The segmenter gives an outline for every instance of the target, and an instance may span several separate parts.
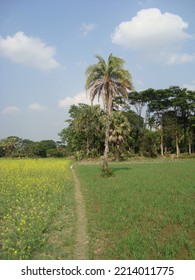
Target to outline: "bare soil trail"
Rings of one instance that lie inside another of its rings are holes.
[[[75,254],[74,259],[76,260],[84,260],[88,259],[88,244],[87,225],[87,221],[85,213],[85,206],[83,198],[81,191],[80,184],[78,179],[73,165],[72,164],[71,169],[73,178],[75,185],[75,190],[76,210],[77,218],[76,233],[77,235],[76,238]]]

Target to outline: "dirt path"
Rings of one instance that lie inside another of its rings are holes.
[[[87,254],[88,248],[88,244],[87,225],[87,220],[85,214],[85,207],[84,203],[83,198],[80,187],[80,184],[75,171],[74,166],[71,166],[72,175],[74,180],[75,186],[75,190],[76,208],[77,220],[76,231],[77,233],[75,251],[75,260],[81,260],[88,259]]]

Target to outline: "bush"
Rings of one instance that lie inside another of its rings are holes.
[[[86,156],[84,151],[80,150],[81,151],[76,151],[75,154],[76,161],[77,159],[78,161],[84,159],[85,155]]]

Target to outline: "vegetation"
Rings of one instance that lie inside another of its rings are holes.
[[[90,259],[195,259],[195,239],[194,232],[195,228],[194,217],[195,208],[194,201],[194,185],[195,179],[194,166],[195,162],[194,159],[190,160],[175,161],[165,160],[160,160],[126,163],[111,163],[111,165],[116,177],[105,179],[99,176],[99,165],[88,165],[80,164],[75,167],[77,171],[86,203],[86,207],[88,223],[88,229],[90,240]]]
[[[103,172],[108,175],[108,158],[109,146],[108,146],[110,131],[110,118],[112,110],[113,103],[113,99],[117,96],[121,96],[127,98],[129,91],[133,89],[130,73],[126,70],[125,70],[123,65],[125,61],[121,58],[115,57],[110,53],[107,64],[104,59],[100,56],[96,56],[98,60],[98,64],[91,65],[87,68],[86,73],[87,77],[86,84],[86,88],[90,93],[92,103],[94,99],[97,95],[98,99],[101,97],[103,102],[106,114],[105,131],[104,153],[103,168]]]
[[[179,157],[181,153],[191,155],[195,152],[195,92],[177,87],[171,87],[167,89],[159,90],[150,89],[140,92],[130,92],[127,101],[117,98],[112,101],[113,110],[109,117],[109,135],[108,140],[109,146],[109,157],[111,160],[128,159],[137,156],[151,157],[166,156],[171,156]],[[70,118],[68,121],[69,126],[61,131],[60,136],[67,149],[67,154],[72,155],[79,159],[86,157],[95,157],[103,155],[104,151],[104,139],[106,123],[106,113],[97,105],[92,107],[84,104],[79,104],[78,106],[72,105],[69,110]],[[140,115],[144,106],[146,113],[145,119]]]
[[[102,118],[104,114],[103,110],[100,109],[100,106],[97,105],[92,107],[85,104],[79,104],[79,106],[72,105],[69,111],[70,119],[66,121],[69,124],[67,128],[63,129],[59,134],[63,142],[66,147],[67,154],[71,156],[73,155],[76,159],[80,160],[84,157],[98,157],[102,153],[104,144],[103,140],[104,136],[104,131]]]
[[[80,164],[75,166],[80,181],[85,203],[89,238],[89,259],[194,259],[195,255],[194,222],[194,183],[195,179],[194,170],[194,159],[186,160],[151,159],[149,160],[110,164],[115,176],[106,179],[100,176],[100,166],[95,164]],[[63,159],[1,159],[0,164],[0,225],[1,229],[0,236],[0,259],[74,259],[76,219],[75,214],[75,200],[70,173],[70,161]]]
[[[28,157],[35,158],[42,157],[40,158],[51,157],[62,157],[66,155],[66,151],[64,145],[61,144],[61,142],[56,142],[52,140],[43,140],[39,142],[35,142],[28,139],[23,139],[16,136],[10,136],[4,139],[0,139],[0,157],[10,157],[15,158],[20,157],[18,158]]]
[[[134,157],[141,156],[154,158],[159,156],[166,157],[180,157],[185,155],[192,156],[195,152],[195,91],[191,91],[184,88],[175,87],[171,87],[167,89],[150,89],[140,92],[130,92],[127,101],[117,97],[112,100],[112,111],[109,116],[109,132],[108,137],[109,149],[108,158],[111,160],[125,160]],[[59,134],[61,141],[56,143],[52,140],[43,140],[39,142],[35,142],[27,139],[22,139],[16,136],[11,136],[4,139],[0,139],[0,157],[62,157],[71,156],[78,160],[85,158],[96,158],[105,155],[105,146],[106,112],[98,105],[91,106],[84,104],[72,105],[69,110],[70,119],[66,120],[67,126]],[[143,107],[146,113],[143,118]]]
[[[0,255],[0,259],[73,259],[73,248],[75,235],[74,196],[70,171],[70,163],[68,160],[50,159],[45,160],[43,159],[36,160],[30,159],[14,160],[6,159],[0,161]]]

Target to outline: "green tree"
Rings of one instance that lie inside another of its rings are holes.
[[[4,155],[7,157],[15,157],[17,152],[21,149],[22,145],[22,139],[16,136],[10,136],[4,139],[1,139],[0,144],[1,149],[4,151]]]
[[[125,137],[125,142],[123,146],[124,147],[123,152],[125,156],[132,156],[132,154],[136,154],[140,152],[141,144],[143,140],[144,130],[145,132],[145,126],[143,117],[140,116],[140,111],[135,108],[136,111],[136,112],[131,110],[132,105],[135,107],[134,100],[135,96],[134,97],[135,92],[133,91],[131,97],[131,93],[129,94],[128,99],[129,100],[125,100],[121,97],[116,97],[113,101],[113,110],[116,111],[122,111],[123,113],[127,118],[131,128],[128,137]],[[142,103],[139,107],[139,103],[137,108],[141,108],[146,101],[142,100],[141,93],[139,92],[140,95],[139,99]]]
[[[38,148],[38,142],[35,142],[31,140],[27,139],[23,139],[22,142],[22,144],[21,155],[25,157],[37,157],[39,155]]]
[[[106,172],[108,171],[108,158],[109,146],[108,141],[109,143],[110,121],[110,117],[112,110],[113,104],[113,100],[117,95],[127,97],[129,92],[129,91],[133,89],[132,81],[130,73],[124,69],[124,65],[125,61],[123,59],[113,56],[111,53],[106,64],[105,60],[101,56],[97,55],[98,63],[91,65],[86,69],[86,73],[87,77],[85,86],[86,90],[90,92],[90,97],[92,102],[97,95],[98,99],[101,97],[103,102],[106,113],[105,141],[103,167],[103,171]]]
[[[130,124],[127,118],[122,111],[114,111],[112,115],[111,114],[110,125],[110,131],[109,140],[114,146],[115,156],[115,160],[118,161],[119,161],[119,157],[121,152],[121,148],[124,143],[126,139],[129,135],[130,131]]]
[[[145,97],[147,98],[148,104],[148,112],[149,114],[153,113],[156,120],[156,125],[157,123],[160,134],[160,138],[161,140],[160,142],[161,156],[164,156],[164,133],[163,128],[164,130],[163,121],[163,115],[171,108],[172,104],[172,95],[168,89],[160,89],[156,90],[152,89],[150,89],[145,92]]]
[[[66,121],[68,123],[68,127],[62,130],[59,134],[62,140],[65,144],[70,155],[74,155],[79,159],[85,156],[89,157],[93,157],[98,155],[102,151],[103,143],[102,138],[103,140],[103,123],[101,122],[101,118],[104,114],[103,110],[101,110],[99,105],[92,106],[92,107],[86,104],[79,104],[78,106],[72,105],[69,110],[70,119]]]
[[[125,114],[131,126],[131,129],[130,134],[127,140],[127,146],[130,153],[131,154],[137,154],[141,152],[141,148],[142,142],[145,140],[143,139],[145,128],[144,119],[135,112],[131,110],[130,110]]]
[[[55,141],[51,140],[43,140],[39,142],[38,145],[38,152],[39,156],[45,158],[43,157],[47,157],[47,155],[48,151],[52,149],[56,149],[56,145]]]
[[[142,112],[142,110],[146,104],[147,101],[146,96],[146,91],[136,92],[138,91],[133,91],[132,93],[131,91],[131,95],[130,93],[128,99],[129,99],[129,103],[134,107],[138,115],[141,116]]]
[[[163,114],[162,119],[163,128],[164,146],[164,151],[167,153],[174,153],[176,150],[176,154],[178,158],[180,152],[179,145],[180,139],[182,134],[181,130],[181,126],[179,122],[179,119],[174,110],[168,110]]]
[[[142,155],[147,157],[151,157],[153,158],[158,156],[159,145],[160,139],[159,131],[153,131],[146,129],[144,132],[144,133],[141,144],[141,151],[140,151]]]
[[[175,139],[176,143],[176,155],[178,156],[180,152],[179,141],[182,136],[183,139],[183,148],[182,146],[184,152],[190,151],[190,146],[192,141],[191,136],[192,136],[191,131],[192,131],[191,122],[191,118],[195,113],[195,91],[191,91],[186,89],[187,88],[181,88],[177,86],[174,86],[169,88],[169,90],[172,96],[172,109],[175,113],[175,119],[177,120],[177,124],[178,130],[176,131],[176,135]],[[189,147],[187,150],[187,146]]]

